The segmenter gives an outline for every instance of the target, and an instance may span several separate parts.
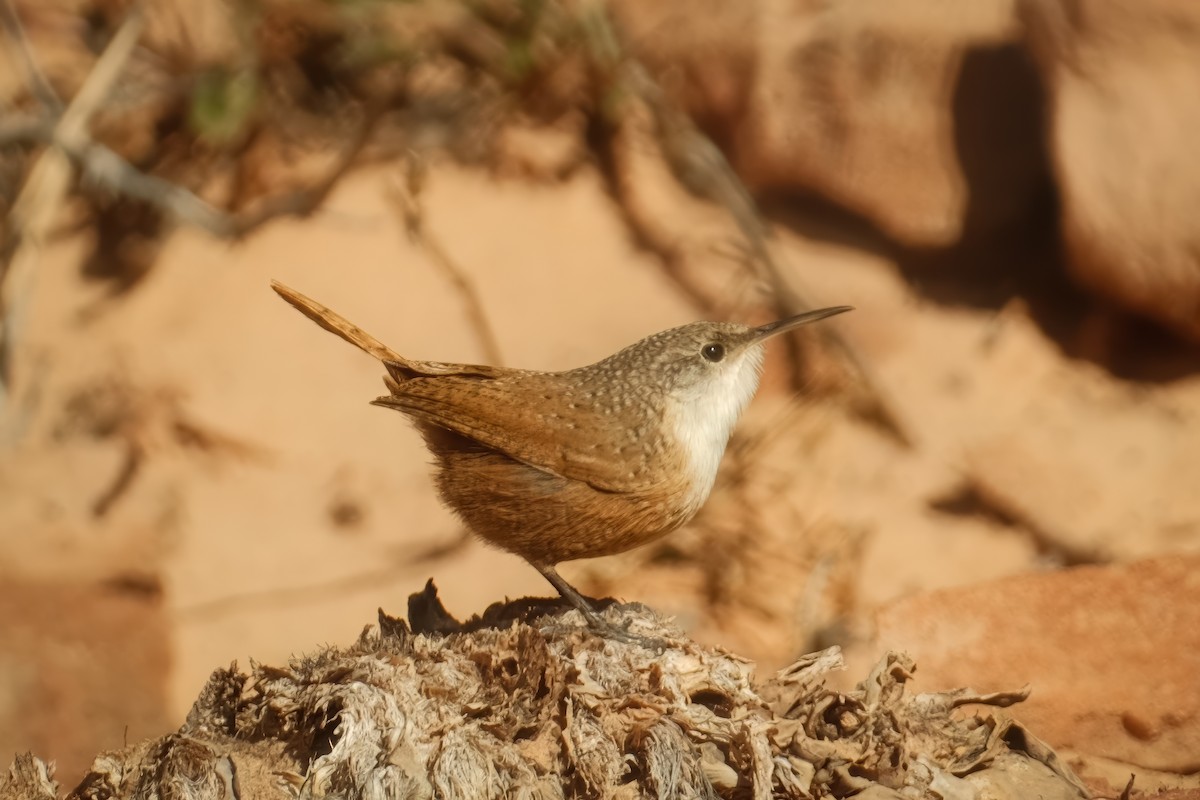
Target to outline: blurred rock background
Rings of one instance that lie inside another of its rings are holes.
[[[503,598],[549,591],[519,559],[467,542],[428,484],[427,454],[401,418],[366,405],[381,389],[377,366],[299,318],[267,289],[275,277],[320,300],[413,357],[559,369],[593,361],[646,334],[699,317],[762,321],[808,305],[855,304],[826,334],[774,348],[764,389],[732,443],[717,493],[696,523],[652,547],[563,569],[584,590],[647,602],[769,671],[820,645],[840,644],[863,665],[897,645],[917,657],[919,688],[1035,689],[1021,715],[1100,790],[1117,792],[1133,771],[1138,792],[1200,793],[1200,562],[1200,226],[1200,179],[1192,153],[1200,106],[1200,13],[1183,0],[745,2],[325,2],[154,2],[135,15],[119,0],[5,0],[0,72],[0,367],[0,754],[29,750],[58,761],[60,782],[70,788],[97,751],[176,727],[211,669],[248,656],[269,664],[326,642],[349,642],[380,605],[394,611],[432,575],[449,610],[466,617]]]

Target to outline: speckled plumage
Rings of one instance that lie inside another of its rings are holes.
[[[273,287],[282,297],[317,323],[385,362],[388,393],[373,403],[401,411],[413,421],[438,461],[436,484],[442,499],[476,535],[543,568],[568,560],[614,554],[653,540],[690,520],[707,499],[732,428],[757,389],[765,339],[778,332],[846,309],[826,309],[759,329],[732,323],[695,323],[654,334],[595,364],[563,372],[543,372],[411,360],[403,357],[321,305],[277,283]],[[723,356],[712,361],[701,352],[716,344]]]
[[[733,423],[756,389],[761,355],[749,352],[739,370],[732,415],[720,420],[720,428],[696,443],[705,453],[698,458],[678,426],[693,419],[680,395],[704,394],[710,381],[702,365],[685,363],[707,342],[746,336],[746,326],[698,323],[658,334],[593,365],[563,372],[502,371],[484,376],[469,367],[460,372],[427,376],[419,362],[387,362],[389,394],[374,401],[411,416],[438,460],[437,484],[442,499],[481,537],[538,565],[612,554],[657,538],[690,520],[706,499]]]

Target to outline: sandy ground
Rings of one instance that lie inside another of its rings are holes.
[[[406,355],[453,362],[483,358],[459,294],[423,251],[405,239],[383,198],[384,174],[370,171],[348,179],[314,220],[279,222],[235,247],[186,230],[173,236],[145,284],[117,299],[77,275],[86,243],[72,238],[45,255],[27,337],[36,390],[23,439],[0,460],[0,578],[57,586],[93,584],[134,588],[164,632],[169,669],[130,666],[129,686],[159,687],[164,705],[126,735],[148,735],[179,723],[210,671],[235,659],[274,663],[327,642],[348,643],[382,606],[395,613],[432,575],[450,612],[466,616],[501,598],[549,592],[542,579],[519,559],[474,543],[438,556],[459,538],[459,527],[431,492],[427,453],[400,416],[366,404],[381,391],[378,365],[300,317],[268,289],[275,277],[331,306]],[[781,423],[786,398],[776,379],[747,415],[745,431],[771,431],[766,477],[741,489],[764,513],[756,527],[729,527],[738,507],[718,494],[706,519],[662,547],[562,569],[586,589],[644,601],[679,615],[700,636],[777,667],[816,643],[839,641],[872,662],[885,642],[875,639],[875,611],[928,591],[971,587],[994,599],[987,582],[1082,561],[1122,561],[1200,550],[1200,460],[1200,378],[1133,384],[1063,352],[1017,301],[990,305],[936,302],[917,292],[888,255],[780,230],[779,251],[822,304],[850,303],[859,310],[834,322],[874,365],[912,431],[917,446],[907,449],[836,401],[813,399]],[[441,165],[433,171],[425,201],[429,223],[476,285],[507,365],[553,370],[591,362],[647,334],[697,317],[654,259],[634,250],[595,177],[585,170],[562,186],[538,186]],[[127,490],[98,519],[92,507],[113,483],[131,440],[147,454]],[[63,740],[43,727],[8,727],[0,751],[29,748],[52,758]],[[682,229],[707,242],[711,210],[681,211]],[[67,785],[85,766],[83,744],[59,762]],[[120,723],[98,712],[99,745],[112,744]],[[91,604],[80,600],[60,612],[87,617]],[[29,651],[31,665],[65,658]],[[102,642],[68,656],[83,662]],[[112,648],[130,644],[114,631]]]

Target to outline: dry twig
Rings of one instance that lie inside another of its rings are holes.
[[[810,293],[796,286],[796,278],[781,267],[770,245],[770,232],[752,198],[718,147],[682,112],[674,108],[642,65],[623,52],[611,20],[603,8],[591,6],[583,13],[600,85],[594,88],[598,94],[611,92],[614,85],[631,92],[654,117],[659,148],[675,179],[691,193],[723,208],[734,221],[745,241],[751,263],[771,289],[771,296],[780,316],[791,316],[816,307]],[[689,275],[682,249],[640,213],[619,151],[623,121],[595,116],[593,140],[606,182],[638,244],[656,253],[667,272],[691,300],[707,311],[714,305]],[[913,440],[891,395],[869,362],[839,331],[835,324],[814,331],[835,349],[856,373],[872,400],[872,415],[905,446],[912,446]],[[795,337],[787,337],[796,382],[803,373],[802,353]]]
[[[689,191],[722,206],[735,222],[747,244],[753,263],[771,288],[780,316],[791,316],[816,307],[810,293],[796,286],[796,278],[780,266],[768,241],[770,233],[752,198],[720,150],[685,114],[671,107],[660,89],[641,66],[635,64],[630,69],[631,80],[643,102],[649,106],[655,118],[661,147],[672,172]],[[867,359],[840,332],[835,324],[816,329],[815,333],[837,350],[857,374],[872,398],[875,416],[903,445],[912,446],[913,440],[901,418],[892,397]],[[793,337],[789,337],[792,347],[793,364],[798,370],[800,357]]]
[[[702,314],[716,313],[717,304],[687,268],[687,258],[684,250],[673,235],[663,227],[654,223],[651,216],[640,209],[628,159],[633,148],[626,140],[629,134],[626,128],[597,112],[588,116],[588,135],[589,145],[596,160],[608,194],[613,199],[616,210],[636,246],[652,253],[668,276],[689,300]]]
[[[353,166],[359,154],[369,139],[378,115],[370,113],[359,126],[325,176],[316,185],[271,197],[248,210],[231,213],[215,207],[184,187],[140,171],[108,148],[91,140],[63,148],[78,165],[84,179],[113,192],[145,202],[161,210],[176,221],[195,226],[219,238],[239,239],[274,219],[287,216],[305,217],[319,209],[335,186]]]
[[[49,235],[53,219],[67,196],[75,166],[83,181],[157,208],[172,220],[193,225],[221,238],[240,238],[272,220],[284,216],[307,216],[319,208],[337,183],[348,172],[367,143],[379,117],[378,109],[370,109],[326,176],[313,186],[272,197],[245,211],[230,213],[216,208],[186,188],[139,170],[88,134],[89,122],[110,92],[135,47],[144,25],[143,15],[135,8],[127,17],[68,108],[57,118],[24,117],[9,121],[0,131],[0,142],[31,141],[47,145],[27,179],[9,217],[0,258],[0,409],[4,409],[16,394],[16,353],[26,308],[35,282],[37,257]],[[30,52],[30,75],[41,75]]]
[[[420,198],[426,176],[424,162],[411,153],[402,175],[397,173],[389,185],[387,195],[401,220],[408,238],[423,247],[437,267],[441,270],[460,297],[469,322],[480,348],[484,362],[490,365],[501,366],[503,361],[497,339],[473,283],[465,272],[449,254],[448,250],[428,228]]]
[[[44,108],[52,113],[56,114],[62,111],[62,101],[49,82],[33,54],[33,50],[12,0],[0,0],[0,21],[9,38],[16,47],[26,80],[33,95]]]
[[[134,49],[144,26],[143,15],[136,8],[129,13],[70,104],[54,124],[51,145],[38,159],[14,204],[5,229],[5,240],[0,256],[0,411],[6,408],[15,393],[16,352],[36,274],[37,263],[55,217],[69,190],[72,174],[69,152],[87,143],[87,128],[90,120],[108,96]]]

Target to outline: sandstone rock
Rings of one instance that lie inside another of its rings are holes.
[[[57,762],[56,778],[68,784],[77,781],[98,750],[120,747],[127,741],[160,734],[170,728],[165,696],[170,657],[167,624],[160,589],[152,579],[129,578],[94,584],[65,578],[32,581],[5,574],[0,577],[0,751],[7,755],[33,748]]]
[[[1036,0],[1022,4],[1022,15],[1051,99],[1051,131],[1053,167],[1060,190],[1063,237],[1070,268],[1078,280],[1124,307],[1144,313],[1186,336],[1200,341],[1200,169],[1194,157],[1200,115],[1200,5],[1172,0],[1098,0],[1087,2]]]
[[[1028,212],[1031,199],[1046,181],[1040,137],[1040,87],[1020,43],[1011,0],[994,0],[965,4],[933,0],[906,0],[902,2],[798,3],[763,0],[748,4],[722,4],[701,12],[684,5],[615,3],[638,55],[660,71],[667,86],[726,151],[750,189],[817,194],[865,218],[905,246],[946,247],[968,236],[996,232]]]
[[[1020,576],[970,587],[921,594],[894,604],[879,613],[875,647],[903,649],[920,663],[919,684],[925,690],[966,684],[981,692],[1027,682],[1032,688],[1031,698],[1013,711],[1015,716],[1057,748],[1069,748],[1084,756],[1118,760],[1130,771],[1157,770],[1165,788],[1190,786],[1200,746],[1200,620],[1200,556],[1173,556],[1130,565],[1078,568],[1051,573]],[[1077,767],[1086,780],[1090,771]],[[1146,779],[1136,785],[1147,791]]]

